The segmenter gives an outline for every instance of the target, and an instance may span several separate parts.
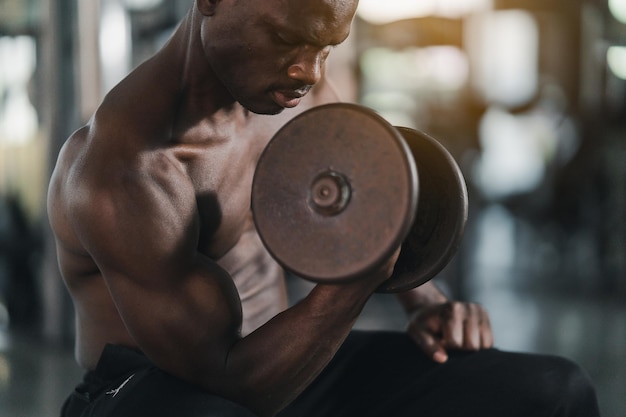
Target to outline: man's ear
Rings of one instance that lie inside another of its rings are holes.
[[[221,0],[197,0],[197,6],[199,11],[205,16],[210,16],[214,15],[217,8]]]

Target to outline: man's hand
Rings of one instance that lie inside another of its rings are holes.
[[[493,347],[493,337],[488,314],[482,306],[472,303],[446,301],[439,303],[425,305],[413,311],[407,330],[410,336],[423,351],[436,362],[442,363],[448,360],[448,349],[475,350]]]

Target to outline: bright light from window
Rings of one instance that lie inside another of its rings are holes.
[[[427,65],[431,81],[442,90],[457,90],[463,87],[466,83],[469,77],[469,66],[467,57],[460,49],[450,46],[434,46],[427,48],[423,48],[417,52],[417,65]]]
[[[363,53],[361,60],[362,69],[368,80],[376,83],[379,88],[388,89],[436,89],[440,91],[454,91],[464,87],[469,77],[469,66],[466,54],[456,47],[448,46],[434,46],[425,48],[407,48],[401,51],[396,51],[384,48],[372,48]]]
[[[128,17],[124,9],[117,1],[105,0],[101,6],[101,18],[99,38],[100,48],[100,57],[102,64],[102,75],[103,91],[107,92],[125,76],[126,76],[130,68],[130,63],[131,59],[130,32]]]
[[[609,0],[609,8],[612,14],[615,18],[621,22],[626,24],[626,0]]]
[[[475,11],[491,9],[493,8],[493,0],[439,0],[437,6],[435,14],[448,17],[455,18],[463,16]]]
[[[545,174],[544,156],[542,147],[536,134],[536,127],[529,120],[512,115],[501,109],[493,107],[486,112],[481,120],[479,130],[480,141],[483,151],[476,174],[482,190],[488,197],[499,198],[531,191],[538,186]]]
[[[358,15],[365,20],[371,23],[377,24],[381,24],[401,19],[425,16],[433,13],[436,0],[414,1],[416,0],[389,0],[385,1],[377,0],[361,0],[358,9]]]
[[[620,46],[610,46],[607,52],[607,59],[608,65],[610,69],[614,75],[621,79],[626,80],[626,47]]]
[[[7,62],[12,64],[0,66],[0,144],[23,144],[35,138],[38,127],[38,120],[36,111],[30,101],[28,93],[28,85],[36,65],[36,46],[33,38],[25,36],[13,37],[0,37],[0,62]]]
[[[462,16],[476,10],[491,7],[493,0],[385,0],[361,0],[358,9],[358,15],[365,20],[374,24],[383,24],[398,20],[434,15],[454,18]]]
[[[161,4],[163,0],[124,0],[123,2],[125,6],[129,9],[134,10],[147,10],[155,7]]]
[[[538,62],[539,40],[538,30],[536,22],[530,13],[519,10],[506,10],[484,13],[470,18],[466,26],[466,45],[474,70],[472,74],[472,81],[473,85],[486,101],[499,103],[506,106],[516,106],[524,104],[536,94],[538,82]]]

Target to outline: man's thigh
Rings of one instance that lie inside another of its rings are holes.
[[[452,352],[446,364],[438,364],[426,357],[403,332],[353,332],[333,360],[316,381],[295,401],[281,413],[280,417],[330,416],[335,417],[394,417],[495,416],[499,417],[568,415],[597,416],[597,400],[586,375],[574,363],[558,357],[504,352],[494,349],[471,352]]]

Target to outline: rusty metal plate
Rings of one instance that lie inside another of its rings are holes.
[[[414,219],[417,196],[417,180],[415,164],[400,133],[376,113],[359,105],[342,103],[334,103],[310,109],[291,120],[274,136],[260,157],[254,177],[252,191],[252,208],[258,233],[270,253],[284,268],[299,276],[318,282],[337,282],[355,278],[382,264],[405,238]]]
[[[461,171],[451,154],[435,139],[421,132],[407,128],[397,127],[411,150],[417,167],[419,178],[419,192],[416,217],[410,232],[405,240],[392,277],[379,288],[378,292],[401,292],[418,286],[430,280],[446,266],[455,254],[461,242],[468,216],[468,199],[466,185]]]

